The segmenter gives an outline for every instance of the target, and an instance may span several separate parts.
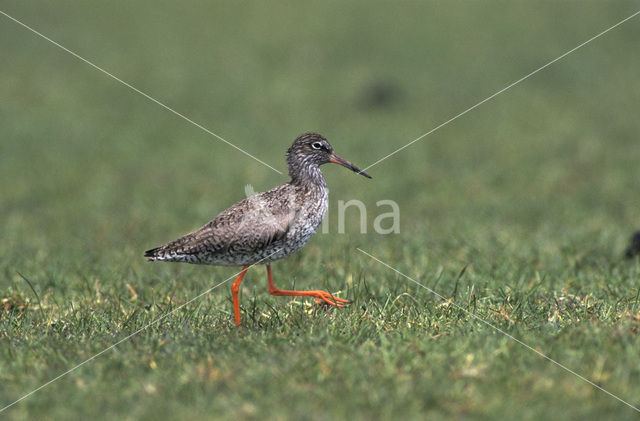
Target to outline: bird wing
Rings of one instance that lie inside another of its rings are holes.
[[[283,240],[296,216],[295,196],[293,186],[284,184],[266,192],[251,196],[239,202],[222,212],[211,221],[199,229],[150,252],[165,254],[193,255],[195,254],[220,255],[232,252],[245,252],[250,253],[264,248],[275,241]]]

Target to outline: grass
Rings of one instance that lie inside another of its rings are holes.
[[[0,406],[4,406],[164,315],[163,319],[0,414],[10,419],[185,419],[323,419],[344,418],[589,419],[637,417],[635,411],[471,317],[473,313],[637,407],[640,382],[640,262],[621,258],[627,239],[640,222],[638,171],[640,127],[637,40],[640,32],[637,17],[368,171],[375,177],[370,181],[335,166],[323,168],[331,190],[328,234],[318,233],[301,253],[274,265],[275,282],[282,288],[327,289],[355,301],[348,309],[326,310],[307,301],[268,296],[264,267],[250,269],[242,288],[243,330],[234,328],[229,282],[176,311],[181,305],[234,274],[231,268],[146,263],[142,252],[199,226],[242,196],[247,183],[260,192],[286,179],[1,16],[0,47],[5,59],[0,70],[0,175],[2,182],[0,208]],[[407,3],[400,9],[383,2],[312,4],[227,3],[214,5],[130,2],[117,8],[79,2],[41,3],[35,8],[10,0],[1,9],[284,172],[284,150],[300,131],[316,130],[326,135],[339,153],[363,168],[636,11],[636,2],[521,2]],[[371,229],[380,199],[396,200],[401,210],[400,235],[378,235]],[[337,234],[337,200],[359,199],[367,205],[369,233],[359,234],[357,212],[349,210],[346,234]],[[446,302],[357,251],[358,247],[448,298]]]

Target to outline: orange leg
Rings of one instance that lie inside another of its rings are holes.
[[[231,287],[233,303],[234,306],[235,320],[236,325],[239,326],[240,324],[240,316],[239,299],[238,294],[240,287],[240,285],[244,277],[249,266],[245,265],[240,273],[234,281]]]
[[[269,293],[278,296],[307,296],[314,297],[318,304],[326,304],[339,307],[344,307],[344,304],[350,303],[351,301],[335,297],[329,293],[321,290],[307,291],[302,291],[280,290],[274,284],[270,265],[267,265],[267,269],[269,285]]]

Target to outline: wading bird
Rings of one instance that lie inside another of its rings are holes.
[[[336,163],[368,178],[372,177],[335,153],[331,145],[322,135],[315,133],[304,133],[298,137],[287,151],[286,158],[290,181],[265,192],[251,196],[231,206],[201,228],[162,246],[146,251],[145,256],[151,261],[166,261],[225,266],[244,266],[231,287],[236,324],[240,325],[240,313],[238,293],[243,278],[249,266],[265,263],[267,269],[269,294],[280,296],[303,296],[314,297],[317,302],[339,307],[343,307],[349,300],[335,297],[329,293],[321,290],[305,291],[280,290],[274,284],[271,271],[271,263],[288,256],[301,249],[316,231],[326,214],[328,207],[328,188],[319,166],[328,163]]]

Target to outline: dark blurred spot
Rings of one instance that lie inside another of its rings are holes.
[[[630,243],[628,247],[625,252],[625,257],[627,258],[631,258],[635,256],[640,256],[640,231],[636,231],[631,238]]]
[[[391,80],[387,80],[379,79],[365,86],[360,93],[358,103],[359,107],[363,109],[369,109],[384,108],[392,106],[398,102],[401,98],[402,92],[398,84]]]

